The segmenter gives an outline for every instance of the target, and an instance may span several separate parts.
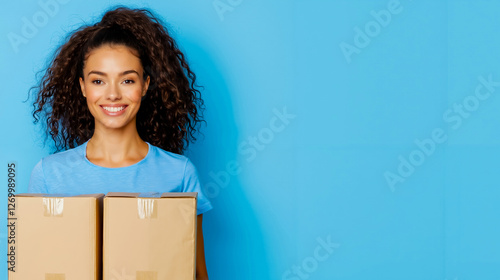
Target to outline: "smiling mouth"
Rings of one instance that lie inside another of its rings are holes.
[[[126,107],[127,106],[113,107],[105,106],[101,106],[103,109],[109,112],[110,112],[114,113],[119,112],[125,109]]]

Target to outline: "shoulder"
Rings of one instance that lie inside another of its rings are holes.
[[[79,146],[65,151],[60,152],[47,156],[42,159],[40,163],[44,169],[49,168],[51,169],[56,167],[65,168],[70,168],[79,165],[83,162],[85,155],[84,151],[85,145],[83,144]]]
[[[67,177],[63,176],[73,176],[75,170],[80,170],[81,168],[82,159],[84,155],[81,150],[81,146],[75,148],[43,157],[35,166],[32,172],[28,188],[28,192],[45,193],[49,191],[49,186],[59,179]]]
[[[150,144],[150,148],[151,158],[159,163],[173,164],[178,165],[185,165],[189,162],[190,162],[188,158],[186,156],[178,154],[164,150],[159,147]]]
[[[197,173],[195,165],[192,162],[187,156],[167,151],[155,146],[150,144],[151,150],[151,159],[154,164],[161,167],[161,168],[170,170],[177,173],[184,174],[184,176],[191,176]]]

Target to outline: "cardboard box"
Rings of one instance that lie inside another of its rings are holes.
[[[9,250],[15,254],[15,261],[7,266],[14,265],[12,270],[9,270],[9,280],[96,280],[101,279],[102,271],[101,261],[102,235],[102,201],[105,194],[95,194],[72,196],[55,196],[43,194],[18,194],[16,197],[14,213],[9,212],[8,221],[11,225],[10,236],[13,236],[14,242],[8,242]]]
[[[104,229],[103,252],[103,280],[121,279],[154,280],[167,279],[178,280],[195,279],[197,222],[196,213],[197,193],[172,193],[154,194],[147,197],[139,193],[108,193],[104,199]]]

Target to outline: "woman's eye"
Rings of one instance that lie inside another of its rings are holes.
[[[92,83],[95,84],[99,85],[102,84],[102,80],[93,80]]]
[[[125,80],[124,83],[126,84],[130,84],[134,83],[134,80]]]

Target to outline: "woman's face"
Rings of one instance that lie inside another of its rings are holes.
[[[95,120],[95,127],[96,131],[106,128],[111,129],[136,129],[136,116],[140,106],[141,99],[146,93],[149,83],[149,77],[144,81],[142,65],[134,50],[122,45],[104,45],[91,51],[88,55],[83,67],[83,79],[80,77],[80,84],[83,95],[86,97],[88,107]]]

